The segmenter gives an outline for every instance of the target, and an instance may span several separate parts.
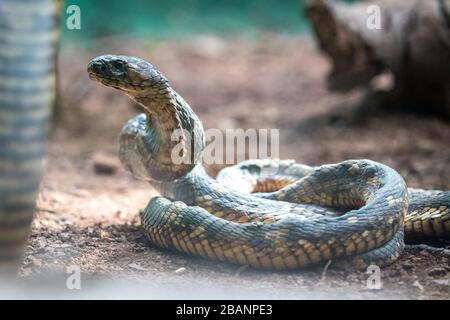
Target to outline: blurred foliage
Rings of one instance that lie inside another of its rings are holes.
[[[303,13],[303,0],[170,0],[115,0],[103,1],[81,0],[66,0],[62,20],[64,38],[70,38],[93,39],[98,37],[119,36],[134,36],[158,39],[165,38],[181,38],[198,33],[213,33],[225,35],[241,35],[254,36],[264,32],[274,32],[288,34],[293,34],[308,31],[309,27]],[[77,5],[81,8],[82,29],[69,31],[65,27],[65,9],[70,5]]]

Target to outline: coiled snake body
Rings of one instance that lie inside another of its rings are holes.
[[[59,22],[59,2],[52,0],[19,1],[15,0],[0,0],[0,7],[0,276],[15,272],[19,265],[31,227],[36,198],[42,170],[42,159],[48,126],[48,122],[55,93],[55,59]]]
[[[448,237],[450,233],[450,192],[407,189],[404,180],[396,171],[382,164],[367,160],[350,160],[335,164],[311,167],[284,160],[250,160],[221,171],[216,179],[209,177],[199,162],[205,141],[202,125],[188,104],[173,90],[164,76],[148,62],[132,57],[107,55],[95,58],[88,66],[89,78],[102,84],[122,91],[144,108],[145,113],[133,118],[123,128],[120,139],[120,157],[125,167],[136,176],[149,181],[164,197],[154,197],[141,213],[142,227],[151,242],[161,247],[218,260],[267,269],[290,269],[309,266],[333,260],[337,265],[363,267],[372,264],[383,266],[394,262],[403,251],[405,231],[407,238]],[[183,161],[172,161],[175,148],[178,156]],[[181,132],[179,139],[173,139],[173,132]]]

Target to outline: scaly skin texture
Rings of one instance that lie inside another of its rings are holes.
[[[198,162],[205,143],[202,125],[186,102],[171,88],[166,78],[149,63],[134,57],[108,55],[95,58],[87,68],[91,79],[123,92],[144,107],[145,113],[130,120],[123,128],[120,140],[120,157],[125,167],[138,177],[149,181],[164,197],[154,197],[141,213],[142,226],[147,237],[157,246],[218,260],[267,269],[289,269],[305,267],[333,260],[339,266],[364,267],[372,263],[382,266],[392,263],[400,256],[404,247],[404,230],[415,235],[448,237],[450,232],[449,219],[449,192],[419,192],[408,190],[402,177],[390,167],[368,160],[351,160],[336,164],[311,167],[284,160],[251,160],[223,170],[216,179],[209,177]],[[172,131],[181,129],[182,133],[177,140],[173,140]],[[173,153],[174,148],[183,152],[175,153],[188,163],[180,163]]]
[[[55,0],[37,0],[33,1],[4,0],[0,1],[0,274],[4,272],[14,272],[19,263],[29,233],[41,171],[41,164],[47,127],[47,121],[54,96],[54,66],[58,25],[56,17],[59,7]]]

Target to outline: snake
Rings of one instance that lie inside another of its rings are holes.
[[[214,178],[208,175],[202,163],[202,153],[206,145],[205,133],[202,123],[186,101],[174,90],[165,76],[149,62],[136,57],[116,55],[102,55],[91,60],[87,67],[89,78],[95,82],[122,92],[141,106],[144,112],[129,120],[120,132],[119,157],[125,168],[137,178],[147,181],[159,192],[140,212],[141,226],[150,243],[164,249],[259,269],[276,270],[302,269],[331,262],[338,267],[364,268],[371,265],[383,267],[394,263],[405,250],[405,239],[424,241],[439,238],[447,239],[450,233],[450,192],[409,189],[401,175],[386,165],[366,159],[352,160],[312,167],[291,160],[263,159],[248,160],[224,169]]]
[[[59,16],[61,1],[50,0],[19,1],[15,0],[1,0],[0,5],[0,276],[14,274],[19,266],[31,228],[38,189],[42,174],[42,158],[45,151],[45,142],[48,130],[48,125],[55,94],[55,60],[59,26]]]

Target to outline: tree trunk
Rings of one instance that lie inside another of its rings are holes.
[[[350,4],[328,0],[308,0],[306,6],[306,13],[311,21],[320,47],[331,59],[333,68],[328,78],[328,85],[331,90],[340,91],[347,91],[359,86],[370,87],[375,77],[386,71],[392,73],[394,80],[393,88],[389,91],[390,103],[410,109],[414,108],[429,112],[437,111],[450,117],[450,0],[380,0],[366,1]]]

